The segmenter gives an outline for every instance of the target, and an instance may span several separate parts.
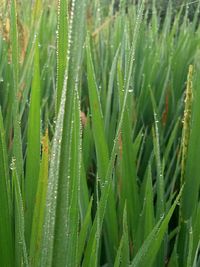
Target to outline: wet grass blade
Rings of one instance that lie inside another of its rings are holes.
[[[53,141],[50,162],[50,166],[48,182],[47,196],[45,210],[45,215],[43,231],[42,236],[42,248],[40,257],[39,261],[41,266],[52,266],[54,241],[55,221],[56,207],[58,187],[59,174],[60,158],[61,148],[61,144],[63,128],[64,112],[65,104],[66,90],[63,90],[62,97],[61,105],[56,124],[56,127]]]
[[[67,50],[68,36],[68,4],[69,4],[67,0],[59,0],[58,5],[58,9],[57,38],[57,87],[56,91],[57,93],[56,106],[57,112],[58,112],[60,104],[63,86],[64,84],[64,78],[66,67]]]

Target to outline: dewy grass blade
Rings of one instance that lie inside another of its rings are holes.
[[[164,205],[164,186],[163,173],[160,155],[160,143],[159,139],[158,120],[157,115],[155,112],[154,114],[155,128],[153,128],[153,136],[154,152],[156,161],[157,171],[157,207],[156,214],[158,221],[159,219],[159,218],[163,216],[165,208]]]
[[[45,211],[45,215],[43,231],[42,236],[42,246],[41,253],[39,261],[39,266],[49,267],[52,266],[53,254],[53,249],[55,233],[54,234],[55,228],[55,224],[57,197],[58,190],[59,172],[60,163],[61,145],[63,129],[64,117],[65,104],[66,96],[66,86],[62,93],[61,103],[56,124],[55,134],[54,135],[51,153],[49,174],[48,183],[47,195]]]
[[[26,223],[25,227],[26,239],[27,245],[30,246],[30,240],[32,224],[33,214],[35,203],[39,174],[40,164],[40,119],[41,121],[40,112],[40,97],[41,99],[40,92],[40,76],[39,53],[38,40],[36,36],[35,45],[34,70],[32,85],[31,92],[30,106],[28,122],[27,149],[26,167],[25,186],[25,213]]]
[[[39,265],[44,266],[58,265],[61,266],[76,266],[78,243],[78,201],[80,177],[80,165],[81,159],[80,142],[80,129],[79,120],[80,112],[79,101],[77,98],[78,92],[77,85],[78,87],[79,71],[82,54],[84,38],[85,23],[86,1],[78,1],[72,1],[68,35],[68,49],[65,76],[65,80],[62,93],[60,109],[59,110],[53,142],[52,154],[50,164],[50,169],[47,196],[45,221],[43,231],[44,230],[41,260]],[[77,165],[75,169],[75,162]]]
[[[67,46],[68,25],[68,0],[59,0],[58,5],[58,13],[57,34],[57,90],[56,88],[57,95],[56,104],[57,112],[58,112],[60,104],[63,86],[64,84],[64,77],[66,68]]]
[[[90,236],[86,250],[84,259],[83,264],[84,267],[89,266],[90,258],[91,257],[90,252],[95,245],[95,234],[97,230],[97,214],[99,214],[99,222],[100,228],[102,228],[105,212],[107,205],[108,197],[110,192],[112,181],[112,175],[114,163],[118,148],[118,141],[120,134],[121,129],[123,122],[125,109],[126,107],[129,87],[130,79],[131,76],[134,57],[134,55],[136,40],[134,39],[131,51],[132,59],[133,60],[129,62],[128,82],[126,84],[125,88],[125,92],[122,104],[117,128],[112,150],[111,155],[108,166],[104,183],[104,187],[103,187],[100,201],[99,205],[91,231]],[[136,26],[135,33],[135,39],[138,35],[139,27],[142,17],[144,0],[141,5],[140,10],[138,16],[138,22]]]
[[[191,118],[192,111],[193,91],[193,80],[192,82],[193,76],[193,67],[194,66],[190,65],[188,75],[186,92],[185,103],[184,116],[183,121],[183,125],[182,144],[182,151],[181,170],[181,184],[185,183],[184,182],[184,178],[185,174],[186,163],[188,152],[188,148],[190,136]]]
[[[78,152],[72,147],[72,142],[78,142],[77,137],[77,121],[75,125],[74,120],[77,112],[76,107],[74,110],[74,103],[77,103],[77,96],[75,91],[78,87],[80,76],[80,66],[82,59],[83,48],[84,44],[86,20],[86,5],[87,1],[77,0],[71,2],[70,17],[68,29],[68,47],[67,60],[68,60],[65,78],[66,82],[65,86],[67,86],[66,97],[66,101],[64,113],[64,123],[62,144],[61,153],[62,155],[60,165],[57,206],[56,213],[55,241],[54,246],[54,259],[53,264],[63,266],[67,263],[71,266],[70,264],[74,265],[74,253],[77,253],[76,241],[74,240],[73,244],[69,244],[71,236],[66,237],[69,231],[73,229],[73,234],[77,236],[76,230],[77,222],[72,228],[72,221],[74,218],[71,213],[73,206],[71,208],[71,198],[76,197],[77,189],[74,188],[74,183],[79,183],[79,176],[73,172],[74,162]],[[77,166],[81,163],[77,160]],[[73,216],[77,216],[76,212]],[[73,204],[76,205],[76,200]]]
[[[0,261],[2,266],[6,266],[10,267],[14,265],[14,248],[12,234],[13,236],[12,225],[12,220],[11,222],[12,214],[11,196],[10,185],[9,174],[8,159],[7,150],[5,140],[5,132],[4,130],[2,114],[0,108]]]
[[[74,103],[72,124],[73,123],[72,141],[71,158],[70,175],[71,185],[69,182],[69,188],[71,188],[71,195],[69,191],[69,202],[68,215],[66,219],[67,227],[66,239],[64,244],[66,253],[66,266],[77,266],[78,262],[78,242],[79,220],[79,197],[80,185],[81,165],[82,153],[81,155],[82,150],[81,145],[82,147],[81,140],[81,132],[80,109],[80,103],[78,95],[78,88],[76,88]],[[56,262],[60,262],[59,258]]]
[[[182,7],[180,11],[176,12],[175,0],[168,3],[162,8],[155,0],[141,1],[112,0],[109,4],[104,1],[70,0],[34,0],[28,1],[2,0],[0,6],[0,109],[0,183],[0,266],[33,266],[50,267],[55,266],[68,267],[128,266],[132,260],[135,266],[172,267],[200,266],[199,251],[200,244],[199,157],[199,110],[199,40],[200,36],[199,15],[200,3]],[[36,36],[39,36],[40,88],[41,95],[38,99],[36,113],[32,112],[32,97],[31,86],[33,75]],[[40,149],[40,138],[48,127],[49,133],[44,142],[50,142],[51,157],[48,161],[48,152]],[[33,184],[35,190],[32,205],[33,221],[26,211],[27,197],[31,197],[32,191],[28,186]],[[174,197],[184,183],[183,196],[180,200],[172,216]],[[86,28],[90,37],[90,54],[83,55],[85,47]],[[195,70],[192,76],[190,70],[187,81],[189,63]],[[193,92],[193,102],[187,89],[191,87]],[[25,245],[25,239],[29,231],[30,240]],[[40,182],[34,184],[36,172]],[[82,134],[80,122],[80,113],[83,129]],[[182,115],[186,98],[184,118]],[[148,88],[152,89],[150,97]]]

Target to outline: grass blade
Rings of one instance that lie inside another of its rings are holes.
[[[34,73],[33,77],[31,93],[30,108],[28,122],[28,129],[27,142],[28,140],[27,149],[26,167],[25,188],[25,199],[26,199],[25,203],[26,211],[25,215],[26,219],[26,240],[28,247],[30,244],[30,240],[33,214],[35,203],[36,194],[38,183],[40,164],[40,119],[41,121],[40,112],[40,75],[39,56],[39,52],[38,41],[36,38],[35,43],[35,48],[34,69]]]
[[[7,150],[5,142],[5,132],[4,130],[2,114],[0,108],[0,260],[2,265],[5,266],[13,266],[14,262],[14,255],[13,251],[14,251],[13,240],[12,219],[11,221],[12,215],[11,194],[10,187],[9,174],[8,159]]]

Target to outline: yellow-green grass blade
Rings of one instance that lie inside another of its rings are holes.
[[[43,138],[42,161],[41,161],[39,178],[38,182],[34,211],[33,218],[31,236],[30,247],[30,251],[29,258],[31,266],[38,266],[39,262],[39,256],[41,252],[41,245],[42,235],[44,220],[44,215],[46,200],[46,196],[48,181],[49,149],[49,142],[48,133],[47,129],[45,135]]]
[[[25,183],[25,229],[27,246],[30,247],[30,239],[32,226],[33,214],[35,205],[39,174],[40,164],[40,122],[41,118],[40,111],[40,103],[41,95],[40,97],[41,92],[40,87],[40,72],[38,40],[36,36],[35,45],[34,66],[34,70],[32,84],[30,100],[30,107],[28,121],[27,144],[26,170]]]
[[[57,112],[58,112],[60,104],[63,86],[64,84],[64,78],[66,67],[67,48],[68,30],[68,4],[69,6],[68,0],[59,0],[58,3],[58,13],[57,34],[57,86],[56,93],[57,91],[56,102],[56,106]]]
[[[34,3],[32,15],[32,26],[36,27],[36,29],[38,29],[40,22],[41,17],[43,8],[44,6],[43,7],[43,2],[44,2],[46,1],[39,0],[35,0]]]
[[[10,184],[9,175],[8,158],[6,145],[5,140],[5,132],[4,130],[2,114],[0,108],[0,264],[3,266],[7,266],[9,267],[13,266],[14,262],[14,247],[13,240],[12,217],[12,208],[11,197]]]
[[[13,74],[14,92],[13,97],[15,98],[17,95],[18,88],[19,72],[19,45],[18,38],[17,19],[17,11],[16,0],[12,0],[11,3],[11,32],[12,50],[12,59],[13,67],[12,65],[13,70]]]

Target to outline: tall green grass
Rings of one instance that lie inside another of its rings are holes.
[[[192,18],[185,5],[179,5],[174,15],[174,2],[169,2],[166,8],[164,17],[156,2],[141,1],[137,4],[121,0],[117,9],[115,1],[60,0],[56,1],[50,0],[27,2],[12,0],[7,6],[3,1],[0,7],[0,190],[0,265],[5,267],[22,266],[85,266],[112,266],[193,267],[200,266],[200,208],[199,193],[200,187],[199,152],[200,148],[199,137],[200,124],[199,117],[200,87],[199,89],[200,53],[199,2]]]

